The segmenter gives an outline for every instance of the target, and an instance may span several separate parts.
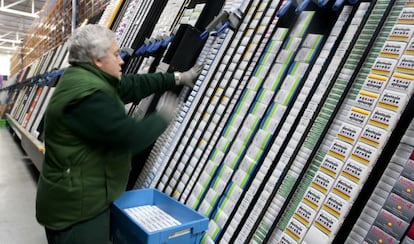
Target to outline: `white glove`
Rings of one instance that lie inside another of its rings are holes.
[[[191,87],[193,87],[196,80],[201,73],[203,68],[203,66],[196,64],[190,69],[184,72],[174,72],[176,83],[176,85],[183,85]]]
[[[174,119],[176,114],[176,112],[178,105],[178,100],[175,94],[170,92],[165,92],[160,98],[157,104],[156,109],[160,116],[164,118],[168,123]]]

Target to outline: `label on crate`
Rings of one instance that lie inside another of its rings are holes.
[[[372,114],[369,120],[369,124],[377,126],[382,128],[388,130],[394,127],[395,124],[397,119],[397,115],[395,112],[385,109],[377,107],[376,107],[372,113]]]
[[[351,144],[354,144],[357,140],[361,131],[361,128],[356,126],[351,125],[346,123],[343,123],[341,126],[337,135],[337,137]]]
[[[413,159],[409,159],[406,164],[404,169],[401,174],[403,176],[409,179],[414,181],[414,161]]]
[[[343,164],[344,164],[343,161],[337,159],[328,155],[327,154],[324,158],[324,159],[321,164],[320,169],[323,172],[335,178],[336,178],[342,168]]]
[[[295,219],[293,218],[291,218],[285,230],[286,233],[296,241],[300,242],[303,238],[306,233],[307,229],[304,225]]]
[[[358,183],[362,180],[366,179],[369,173],[368,171],[369,171],[368,167],[358,162],[351,159],[349,159],[346,164],[344,168],[341,173],[343,176],[357,183]]]
[[[371,72],[378,75],[383,75],[390,76],[394,70],[397,64],[397,60],[386,58],[384,58],[378,57],[375,61],[372,67]]]
[[[352,107],[348,113],[347,116],[347,120],[353,124],[362,128],[368,120],[370,115],[370,112],[366,110],[355,107]]]
[[[386,41],[383,46],[381,50],[380,55],[382,57],[397,59],[403,54],[405,49],[406,49],[407,43],[403,42],[387,41]]]
[[[342,198],[333,193],[330,193],[327,197],[324,203],[322,208],[329,213],[339,219],[340,219],[341,216],[345,216],[346,213],[349,209],[348,202]]]
[[[307,204],[309,206],[316,210],[320,209],[319,208],[322,204],[325,197],[325,195],[317,190],[309,186],[303,198],[303,202]]]
[[[397,23],[400,24],[414,24],[414,8],[403,8],[397,20]]]
[[[412,181],[402,176],[401,175],[393,187],[392,192],[393,192],[406,199],[412,202],[414,202],[414,181]]]
[[[147,230],[150,232],[158,231],[175,226],[181,225],[181,222],[176,219],[160,208],[156,205],[143,205],[141,206],[133,207],[124,209],[124,210],[130,218],[137,222]]]
[[[338,229],[340,224],[338,218],[330,214],[324,210],[321,210],[316,217],[314,222],[314,226],[324,233],[329,236],[333,233],[335,233],[337,229]]]
[[[378,102],[378,106],[397,112],[399,112],[404,109],[406,105],[408,102],[408,97],[405,93],[401,93],[392,91],[385,90],[387,91],[384,91],[380,98]]]
[[[398,241],[390,235],[386,233],[378,227],[376,226],[372,226],[372,227],[368,233],[365,238],[365,242],[363,243],[381,243],[392,244],[396,244],[401,243]]]
[[[374,224],[398,240],[402,238],[406,229],[409,227],[409,223],[406,222],[389,212],[383,209],[382,209],[374,222]]]
[[[294,214],[294,217],[303,224],[308,227],[310,226],[316,215],[316,211],[307,205],[302,202],[300,202]]]
[[[333,192],[335,193],[346,200],[353,200],[356,196],[358,193],[358,185],[352,181],[342,176],[339,176],[339,177],[335,183],[333,188]]]
[[[351,158],[363,164],[367,165],[371,164],[375,162],[378,156],[378,150],[375,148],[364,143],[360,142],[358,142],[353,150],[352,155],[351,153]]]
[[[362,88],[365,90],[367,90],[379,93],[384,89],[387,83],[388,79],[388,77],[374,74],[369,74],[367,78],[365,80]]]
[[[312,183],[311,181],[311,186],[326,194],[328,193],[328,192],[331,188],[334,182],[334,178],[331,177],[322,172],[318,171],[314,177]]]
[[[414,56],[408,55],[403,55],[399,61],[395,70],[398,72],[404,73],[407,74],[414,75]]]
[[[335,139],[332,144],[328,152],[328,154],[334,157],[343,161],[348,157],[352,150],[352,145],[349,144],[343,141],[336,139]]]
[[[389,36],[388,35],[388,40],[395,41],[403,41],[408,43],[412,36],[414,31],[414,26],[408,25],[396,24],[398,25],[394,25]]]
[[[388,89],[394,90],[398,91],[403,92],[408,95],[411,95],[414,88],[414,76],[409,75],[400,73],[393,73],[395,74],[391,77],[390,81],[387,86]]]
[[[376,126],[368,125],[366,125],[362,132],[360,137],[359,140],[365,143],[377,148],[381,148],[385,143],[388,137],[388,133],[387,131]]]
[[[405,221],[410,222],[414,217],[414,203],[411,202],[406,200],[398,195],[394,193],[391,193],[388,197],[383,207],[386,210],[390,212]]]
[[[361,90],[355,100],[355,105],[362,108],[369,110],[372,110],[375,106],[379,96],[377,93],[368,92],[368,91]]]

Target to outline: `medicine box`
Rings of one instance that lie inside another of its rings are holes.
[[[184,243],[199,243],[208,227],[208,219],[197,212],[156,189],[139,189],[125,192],[121,197],[114,201],[111,207],[111,236],[113,244],[142,243],[154,244],[159,243],[181,244]],[[179,224],[158,230],[150,231],[130,215],[128,209],[141,206],[154,206],[163,211],[172,218],[179,222]]]

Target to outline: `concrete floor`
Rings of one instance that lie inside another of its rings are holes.
[[[47,242],[43,227],[37,223],[35,216],[35,201],[37,180],[39,175],[38,171],[15,140],[6,127],[0,128],[0,220],[0,243],[9,244],[46,244]]]

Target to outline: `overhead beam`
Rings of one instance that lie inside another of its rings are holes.
[[[10,47],[0,46],[0,49],[8,50],[13,51],[15,51],[19,48],[17,47]]]
[[[34,12],[34,0],[31,1],[31,12],[27,12],[13,9],[10,8],[13,7],[22,3],[26,2],[28,0],[23,0],[17,1],[11,4],[7,5],[4,4],[4,0],[1,0],[0,8],[0,12],[3,12],[12,14],[20,16],[28,17],[33,18],[37,18],[39,17],[37,13]]]
[[[17,10],[10,9],[2,7],[0,7],[0,12],[3,12],[13,14],[19,16],[34,18],[39,18],[39,16],[35,13],[30,13]]]
[[[0,38],[0,42],[6,42],[10,43],[19,44],[23,42],[20,40],[16,40],[8,39]]]
[[[10,8],[19,4],[26,2],[26,0],[21,0],[16,2],[15,2],[11,4],[4,6],[4,1],[2,1],[2,3],[1,7],[8,8]]]
[[[14,29],[12,26],[2,25],[0,23],[0,35],[2,35],[2,33],[8,32],[19,33],[19,35],[23,35],[27,34],[22,31],[24,31],[30,27],[30,25],[24,25],[17,28],[15,27]]]
[[[2,34],[1,33],[0,38],[2,38],[8,35],[13,34],[12,32],[7,32],[9,33]]]

